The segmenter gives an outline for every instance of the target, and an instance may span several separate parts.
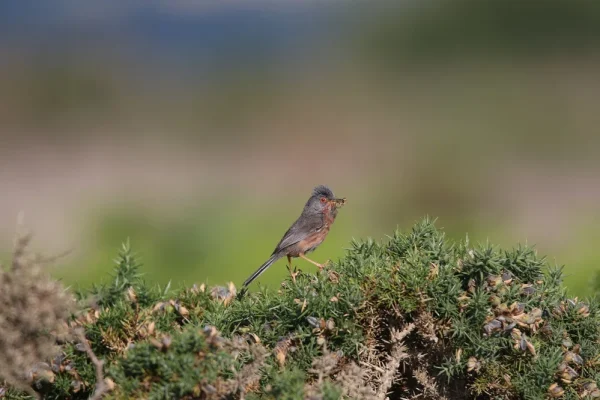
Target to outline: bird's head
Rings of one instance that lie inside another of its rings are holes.
[[[337,214],[337,209],[343,206],[346,202],[346,198],[336,198],[333,193],[331,189],[323,185],[319,185],[313,189],[312,194],[307,203],[305,209],[309,209],[314,212],[324,213],[334,212],[332,213]]]

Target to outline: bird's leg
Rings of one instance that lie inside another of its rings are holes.
[[[299,257],[313,264],[319,268],[319,270],[321,270],[325,267],[324,266],[308,258],[302,253],[301,254],[300,252]]]
[[[296,277],[299,273],[292,269],[292,260],[290,255],[287,255],[288,263],[288,270],[289,268],[291,278],[294,283],[296,282]]]

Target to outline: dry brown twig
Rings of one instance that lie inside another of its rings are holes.
[[[410,334],[415,328],[415,324],[409,323],[401,332],[393,329],[391,333],[392,347],[387,364],[384,368],[384,372],[380,379],[380,384],[376,395],[378,399],[385,399],[388,392],[396,380],[396,375],[399,369],[401,361],[408,357],[405,346],[403,344],[404,338]]]
[[[78,328],[74,330],[75,336],[82,345],[86,353],[92,362],[95,368],[96,376],[96,386],[93,394],[90,398],[90,400],[98,400],[102,398],[102,396],[110,390],[109,386],[105,380],[103,370],[104,362],[97,357],[91,348],[85,336],[84,329]]]
[[[336,378],[337,382],[341,385],[345,398],[367,400],[378,400],[375,390],[366,382],[365,377],[369,372],[367,368],[362,368],[354,362],[352,361],[343,368]]]
[[[422,368],[419,368],[414,371],[413,375],[417,380],[423,387],[423,395],[432,398],[442,400],[446,400],[446,397],[439,394],[435,380],[428,373],[426,369]]]
[[[56,343],[57,339],[65,339],[69,334],[66,322],[74,308],[74,300],[59,282],[54,281],[41,267],[45,259],[28,250],[32,237],[31,233],[22,233],[20,227],[21,221],[17,229],[11,267],[8,271],[0,270],[0,343],[0,378],[6,380],[9,385],[26,391],[33,396],[39,397],[31,385],[38,385],[40,380],[50,380],[54,378],[52,371],[47,371],[42,362],[54,357],[58,350]],[[40,368],[44,370],[43,374],[39,373]]]
[[[266,359],[270,356],[270,352],[261,344],[259,342],[251,344],[247,343],[240,338],[235,338],[228,342],[234,352],[247,351],[252,355],[253,359],[250,363],[246,364],[242,369],[235,374],[235,378],[228,382],[231,386],[230,391],[240,395],[240,400],[243,400],[248,389],[257,384],[261,377],[260,370],[264,365]]]

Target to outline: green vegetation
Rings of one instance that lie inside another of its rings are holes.
[[[434,3],[416,4],[412,7],[400,7],[391,10],[384,8],[384,13],[363,41],[367,58],[395,65],[417,61],[454,60],[469,57],[496,59],[500,57],[538,58],[563,53],[584,53],[596,48],[600,37],[600,8],[598,3],[582,0],[549,0],[544,2],[511,0],[496,2],[482,2],[475,0],[442,0]]]
[[[70,322],[71,329],[84,329],[94,354],[104,361],[104,389],[108,398],[150,398],[342,399],[422,398],[427,399],[534,399],[555,398],[574,399],[599,397],[600,363],[600,315],[597,301],[567,298],[561,283],[561,269],[551,267],[530,248],[521,246],[505,251],[487,244],[474,245],[467,241],[452,242],[426,218],[406,233],[397,232],[383,244],[371,240],[355,241],[343,257],[315,275],[293,270],[277,290],[264,290],[239,297],[234,286],[207,288],[203,285],[175,289],[147,285],[139,275],[138,261],[127,244],[122,249],[111,281],[76,294],[83,309]],[[92,362],[83,341],[71,340],[63,344],[43,382],[33,379],[33,387],[47,398],[87,398],[94,390],[97,363]],[[7,398],[20,398],[20,394],[9,390]]]

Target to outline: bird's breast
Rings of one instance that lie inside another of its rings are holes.
[[[326,224],[325,224],[322,229],[318,230],[299,242],[298,248],[300,252],[304,253],[312,251],[322,243],[326,237],[329,231],[330,227]]]
[[[325,226],[328,228],[332,225],[335,219],[336,215],[336,211],[331,209],[327,210],[323,213],[324,221],[323,221]]]

